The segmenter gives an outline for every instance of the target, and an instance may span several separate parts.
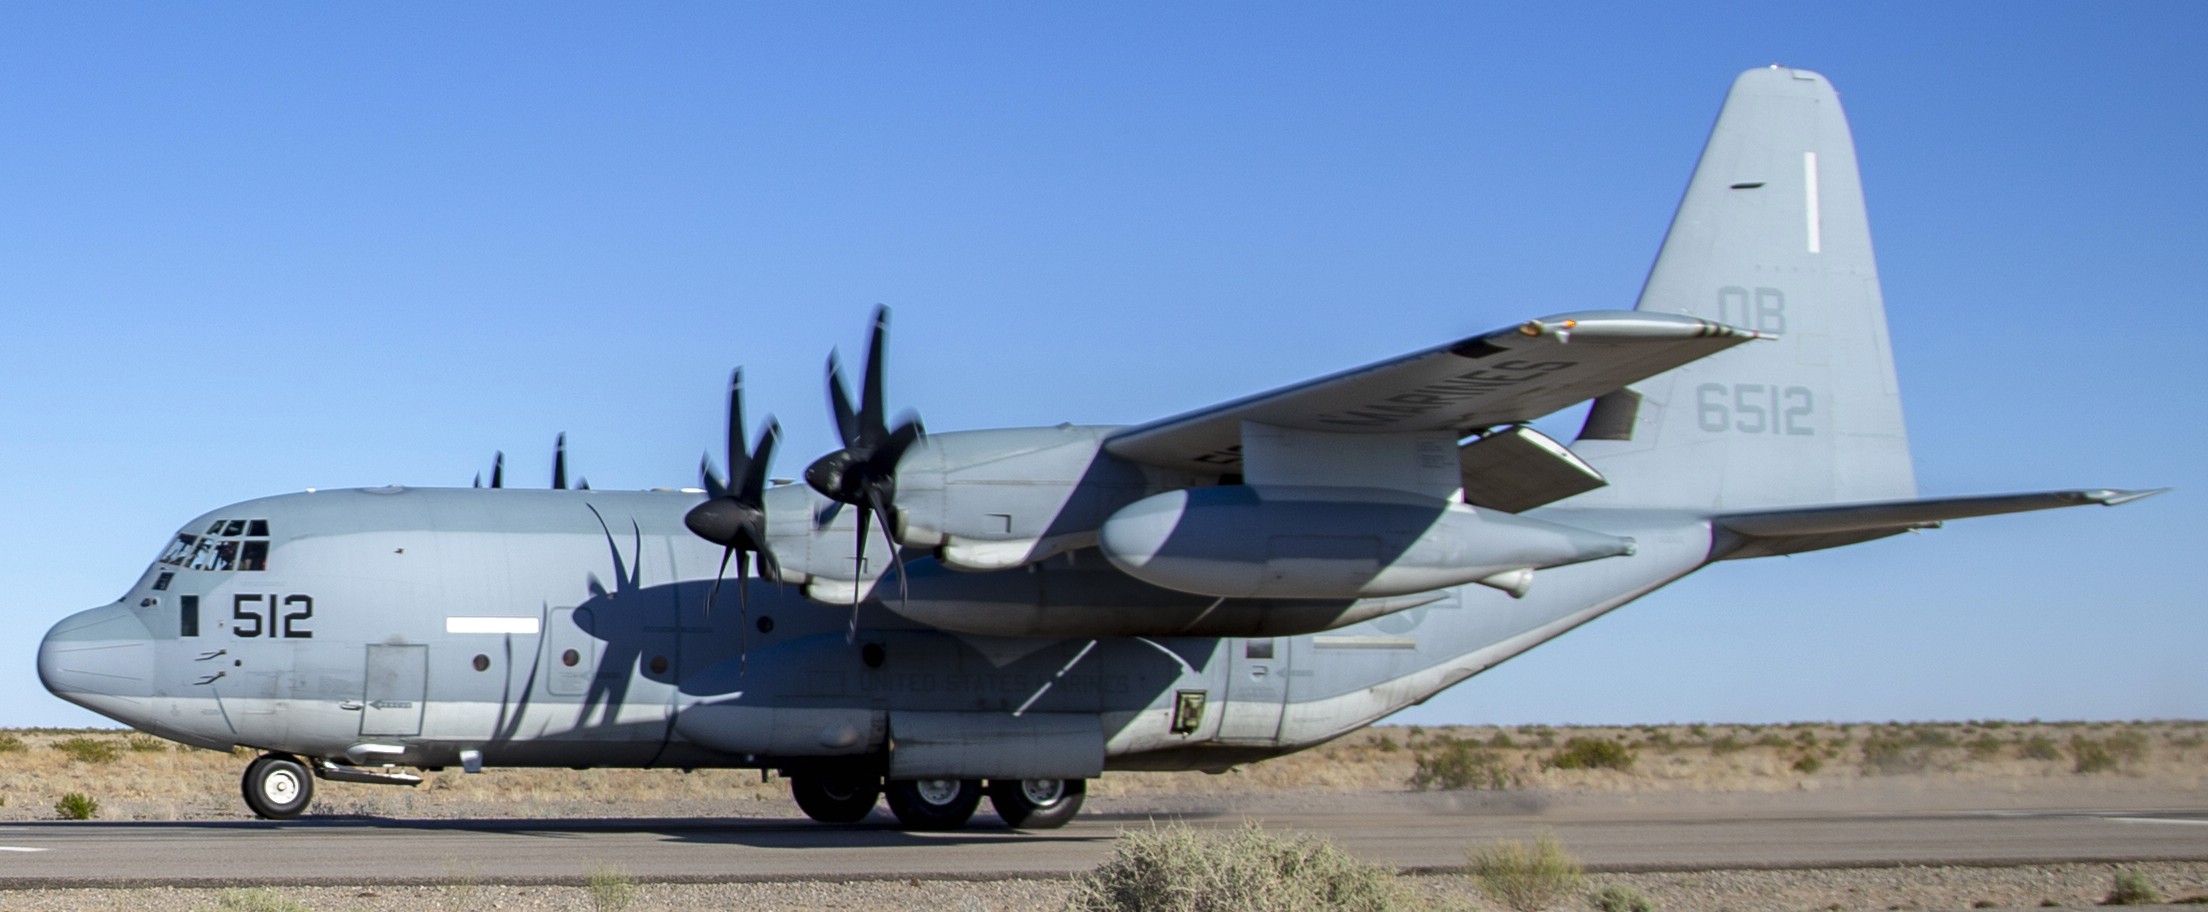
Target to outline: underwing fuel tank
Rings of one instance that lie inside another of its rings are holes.
[[[1383,489],[1234,485],[1178,490],[1146,498],[1116,512],[1100,529],[1100,550],[1119,570],[1153,585],[1186,592],[1229,598],[1360,598],[1408,594],[1476,582],[1522,590],[1532,570],[1633,553],[1629,539],[1411,493]]]

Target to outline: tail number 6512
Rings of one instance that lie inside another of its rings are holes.
[[[1735,432],[1749,434],[1776,434],[1811,436],[1815,434],[1811,419],[1815,411],[1815,398],[1811,390],[1805,387],[1744,383],[1729,384],[1705,383],[1697,388],[1696,403],[1698,426],[1705,432]]]

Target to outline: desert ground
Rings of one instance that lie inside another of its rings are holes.
[[[1433,800],[1546,804],[1886,809],[1938,806],[2061,808],[2208,806],[2208,721],[1981,723],[1825,723],[1584,727],[1375,727],[1314,749],[1226,773],[1112,773],[1091,784],[1091,806],[1159,813],[1243,805],[1335,804],[1426,793]],[[574,884],[508,885],[468,881],[416,886],[288,887],[251,891],[200,888],[0,890],[0,909],[428,909],[459,908],[548,909],[661,908],[1014,909],[1061,907],[1072,889],[1066,880],[656,884],[605,871],[595,888],[580,871]],[[2085,907],[2105,898],[2119,869],[2155,882],[2166,903],[2208,896],[2208,859],[2145,863],[1756,871],[1590,871],[1589,886],[1628,886],[1646,895],[1659,912]],[[495,770],[433,773],[419,789],[323,783],[310,814],[405,818],[798,817],[782,781],[736,770]],[[84,814],[99,820],[243,820],[236,780],[249,756],[185,748],[127,731],[0,731],[0,822],[50,820]],[[1427,908],[1503,910],[1460,870],[1424,870],[1401,875]],[[1577,895],[1558,908],[1589,909]]]

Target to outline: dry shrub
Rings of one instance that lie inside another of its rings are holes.
[[[1083,912],[1315,912],[1322,910],[1380,912],[1412,906],[1411,894],[1387,869],[1358,860],[1327,842],[1309,837],[1285,838],[1266,833],[1253,824],[1232,831],[1206,832],[1176,824],[1120,833],[1112,858],[1076,879],[1066,907]]]
[[[1520,778],[1494,750],[1476,748],[1473,741],[1450,741],[1429,749],[1420,749],[1415,753],[1416,767],[1408,783],[1415,789],[1422,791],[1431,789],[1458,790],[1466,789],[1503,790],[1520,786]]]
[[[1646,894],[1630,886],[1613,884],[1602,887],[1589,896],[1589,903],[1599,912],[1653,912],[1653,902]]]
[[[1610,769],[1629,772],[1634,762],[1634,755],[1630,748],[1618,742],[1601,738],[1573,737],[1548,758],[1547,765],[1556,769],[1574,770],[1581,769]]]
[[[2120,870],[2114,876],[2112,890],[2103,901],[2103,905],[2149,905],[2162,903],[2161,893],[2144,874],[2138,871]]]
[[[109,763],[119,758],[121,754],[120,746],[112,740],[83,737],[73,737],[53,743],[53,747],[67,755],[73,760],[86,763]]]
[[[90,820],[98,814],[99,804],[96,800],[80,792],[71,792],[62,796],[55,805],[55,810],[58,817],[67,820]]]
[[[2034,734],[2020,740],[2018,744],[2018,755],[2021,759],[2034,760],[2056,760],[2060,758],[2060,753],[2056,743],[2045,735]]]
[[[1518,912],[1537,912],[1555,905],[1568,895],[1579,890],[1584,880],[1583,868],[1552,834],[1542,834],[1530,845],[1521,841],[1501,840],[1483,849],[1473,849],[1468,854],[1474,880],[1481,890],[1496,901]]]

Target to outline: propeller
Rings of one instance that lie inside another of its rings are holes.
[[[907,411],[893,428],[885,420],[884,347],[889,313],[887,307],[877,307],[863,375],[858,409],[853,409],[837,352],[830,353],[826,380],[834,418],[844,446],[815,460],[804,472],[808,485],[830,500],[859,507],[855,544],[856,555],[862,559],[871,521],[878,517],[898,569],[901,596],[906,595],[906,579],[891,510],[896,498],[896,467],[907,450],[925,434],[918,416]],[[855,637],[858,606],[854,605],[851,635]]]
[[[748,629],[748,584],[751,554],[757,553],[761,576],[780,576],[767,536],[764,492],[773,450],[781,434],[778,422],[770,415],[755,447],[747,452],[743,439],[745,427],[742,405],[742,370],[732,372],[728,400],[727,449],[730,475],[726,484],[716,475],[709,455],[701,459],[700,476],[709,498],[687,512],[684,523],[694,534],[725,548],[720,567],[705,609],[709,616],[732,557],[736,558],[739,580],[740,610],[744,617],[738,630]]]
[[[494,455],[494,464],[491,477],[490,488],[502,488],[503,470],[503,451],[496,451]]]

